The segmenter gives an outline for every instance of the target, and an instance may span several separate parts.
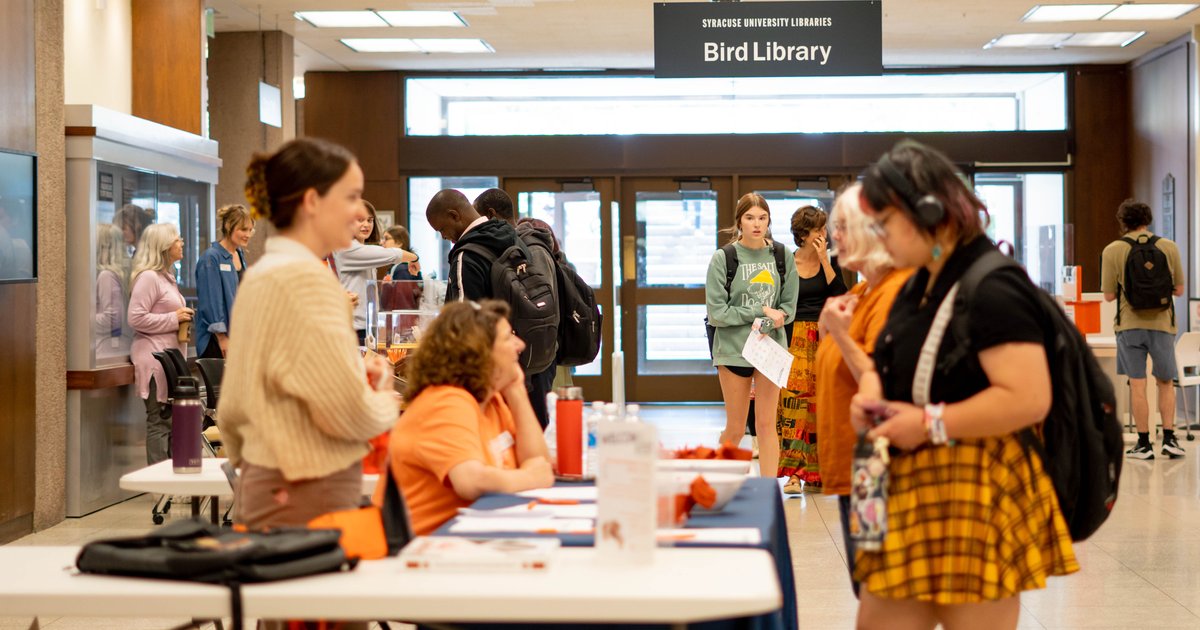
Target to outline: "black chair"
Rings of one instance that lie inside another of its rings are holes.
[[[186,374],[186,369],[181,372],[176,361],[167,353],[170,351],[161,351],[152,353],[153,357],[158,360],[163,369],[166,382],[167,392],[167,396],[169,400],[173,400],[176,393],[176,389],[179,377]]]
[[[191,374],[186,359],[180,350],[173,348],[169,348],[164,351],[168,356],[175,366],[177,376],[186,376]]]
[[[196,362],[205,390],[205,404],[210,413],[215,413],[218,404],[221,382],[223,377],[224,363],[224,358],[199,358]]]

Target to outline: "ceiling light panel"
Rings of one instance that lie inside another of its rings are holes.
[[[984,46],[984,48],[1052,48],[1073,35],[1069,33],[1027,33],[1025,34],[1009,34],[1001,35]]]
[[[394,27],[464,27],[468,25],[455,11],[378,11],[377,14],[390,25]]]
[[[1102,18],[1105,20],[1171,20],[1176,19],[1196,9],[1200,4],[1121,4]]]
[[[340,40],[343,44],[359,53],[378,53],[421,52],[420,48],[410,39],[404,38],[345,38]]]
[[[456,38],[452,39],[434,38],[415,38],[411,40],[424,52],[433,53],[490,53],[495,51],[487,43],[480,39],[474,39]]]
[[[350,28],[387,27],[388,23],[373,11],[307,11],[305,12],[295,12],[295,16],[319,28]]]
[[[1078,33],[1063,41],[1060,46],[1085,47],[1125,47],[1145,35],[1145,30],[1136,32],[1112,32]]]
[[[1037,5],[1022,17],[1021,22],[1052,22],[1075,21],[1088,21],[1097,20],[1109,13],[1119,5],[1113,4],[1083,4],[1079,5]]]

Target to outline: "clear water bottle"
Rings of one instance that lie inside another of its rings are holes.
[[[544,438],[546,442],[551,462],[556,461],[557,457],[556,416],[556,409],[558,396],[553,392],[549,392],[546,396],[546,401],[549,421],[547,426],[544,430]]]
[[[597,433],[599,424],[604,415],[604,403],[600,401],[594,401],[585,416],[585,475],[594,479],[598,468],[598,450]]]
[[[198,474],[202,471],[201,454],[201,438],[203,410],[198,391],[198,383],[194,376],[179,377],[172,405],[171,451],[174,472],[181,474]]]
[[[640,408],[638,404],[631,404],[626,404],[624,422],[639,422],[640,420],[639,414]]]

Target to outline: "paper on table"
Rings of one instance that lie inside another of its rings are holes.
[[[757,323],[754,328],[748,336],[741,355],[755,368],[764,375],[773,383],[782,388],[786,387],[793,359],[789,351],[781,346],[769,335],[757,334]]]
[[[465,517],[488,518],[548,518],[571,519],[594,519],[596,515],[596,504],[592,503],[571,505],[541,504],[530,502],[531,503],[494,509],[459,508],[459,514]]]
[[[657,538],[659,543],[684,542],[755,545],[761,544],[761,531],[756,528],[696,528],[692,529],[657,529]]]
[[[449,532],[454,534],[515,532],[526,533],[566,534],[573,533],[593,533],[594,521],[586,519],[525,518],[519,517],[506,518],[502,517],[465,517],[458,517],[449,528]]]
[[[518,496],[555,501],[570,500],[595,502],[597,497],[596,486],[560,486],[555,487],[523,491],[517,493]]]

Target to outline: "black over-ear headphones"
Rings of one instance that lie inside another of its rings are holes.
[[[888,155],[884,154],[876,164],[880,173],[890,188],[896,192],[913,213],[918,225],[927,229],[931,229],[941,222],[945,214],[945,210],[941,200],[931,194],[921,194],[903,174],[891,161]]]

